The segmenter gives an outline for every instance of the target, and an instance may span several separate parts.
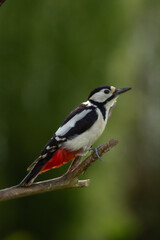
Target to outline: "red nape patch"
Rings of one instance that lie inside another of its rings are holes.
[[[63,164],[66,163],[72,159],[75,158],[75,157],[78,152],[79,151],[75,151],[71,152],[63,148],[62,149],[58,149],[53,155],[53,156],[43,167],[40,173],[44,172],[50,169],[59,167]]]

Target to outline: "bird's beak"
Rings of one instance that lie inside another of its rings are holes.
[[[129,90],[131,90],[131,88],[119,88],[121,89],[116,89],[115,93],[116,95],[120,95],[120,94],[125,92]]]

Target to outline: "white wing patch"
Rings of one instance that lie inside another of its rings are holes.
[[[92,111],[92,109],[86,109],[81,112],[82,113],[77,114],[65,124],[61,127],[59,128],[58,129],[55,134],[57,135],[55,136],[62,136],[66,134],[70,129],[74,127],[77,122],[78,121],[85,117],[88,113]]]
[[[63,138],[64,137],[55,136],[56,141],[65,141],[67,139],[65,137]]]

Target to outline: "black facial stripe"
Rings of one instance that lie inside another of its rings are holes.
[[[100,108],[100,107],[105,105],[105,104],[113,99],[117,96],[116,92],[114,93],[107,99],[103,102],[100,103],[93,100],[89,100],[89,101]]]
[[[104,104],[105,104],[116,97],[116,93],[115,93],[105,101],[104,100]]]
[[[92,100],[88,100],[93,104],[96,105],[100,110],[103,116],[104,121],[106,118],[106,110],[104,106],[106,103],[105,104],[106,101],[102,103],[97,102]]]

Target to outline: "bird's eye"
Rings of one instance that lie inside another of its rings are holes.
[[[107,88],[105,91],[104,89],[104,93],[107,94],[110,92]]]

